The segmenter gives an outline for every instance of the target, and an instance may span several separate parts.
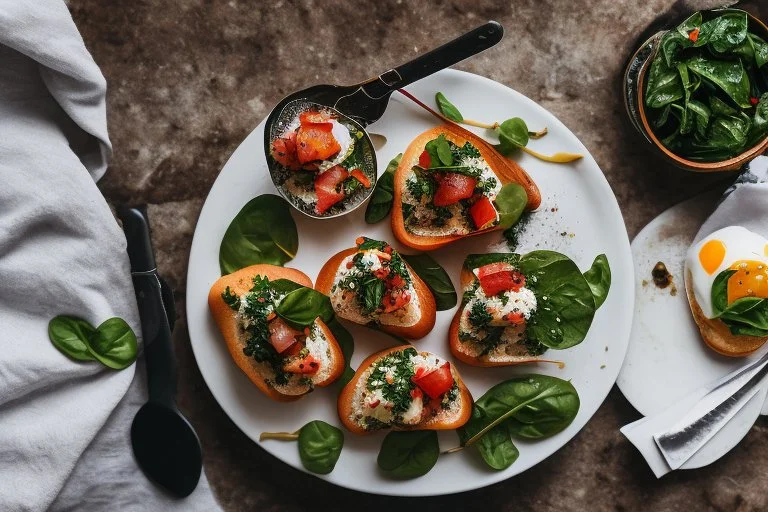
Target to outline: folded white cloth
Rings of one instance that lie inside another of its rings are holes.
[[[204,476],[197,491],[187,500],[174,500],[156,488],[139,471],[132,457],[129,438],[130,420],[147,395],[142,373],[134,382],[135,366],[116,372],[95,363],[75,363],[56,350],[47,337],[47,322],[57,314],[79,315],[95,325],[112,316],[123,317],[139,335],[140,329],[123,234],[94,182],[104,174],[111,149],[106,130],[105,80],[86,49],[63,0],[0,0],[0,233],[0,511],[55,509],[102,510],[113,503],[121,510],[218,510]]]
[[[768,238],[768,158],[760,157],[752,162],[736,181],[725,193],[719,205],[701,227],[694,240],[693,245],[708,235],[722,228],[734,225],[739,225]],[[672,470],[664,458],[653,438],[654,434],[670,429],[713,387],[715,382],[693,391],[658,414],[640,419],[621,428],[621,432],[636,446],[648,463],[655,475],[659,478]],[[708,442],[706,446],[717,445],[706,457],[700,457],[700,462],[709,463],[723,455],[740,441],[752,425],[741,424],[745,417],[737,416],[729,422],[725,428]],[[752,421],[757,418],[768,394],[768,380],[764,379],[759,387],[742,399],[738,405],[739,409],[748,409],[755,414]]]

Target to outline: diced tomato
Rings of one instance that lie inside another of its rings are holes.
[[[397,288],[401,288],[405,284],[403,279],[399,274],[395,274],[386,281],[386,287],[389,289]]]
[[[337,165],[316,176],[314,183],[315,191],[318,198],[315,209],[317,214],[323,214],[335,204],[344,199],[344,192],[337,188],[343,181],[349,177],[348,171],[339,165]]]
[[[454,204],[461,200],[472,197],[477,183],[475,179],[465,175],[456,173],[446,173],[439,177],[439,183],[433,199],[434,206],[446,206]]]
[[[695,43],[698,39],[700,33],[700,29],[699,28],[695,28],[688,33],[688,37],[690,41]]]
[[[525,276],[506,263],[495,263],[484,266],[478,269],[478,276],[481,287],[486,296],[494,296],[505,291],[518,291],[526,285]]]
[[[432,399],[437,399],[443,394],[450,390],[453,386],[454,380],[451,371],[449,362],[446,362],[437,369],[417,377],[418,373],[412,377],[412,381],[425,393]]]
[[[496,220],[497,216],[497,211],[488,197],[483,196],[473,204],[469,209],[470,215],[477,230],[483,229]]]
[[[410,395],[412,399],[423,398],[423,393],[422,391],[418,386],[410,391]]]
[[[385,245],[384,249],[383,250],[384,253],[391,255],[393,251],[392,247],[389,245]]]
[[[381,303],[384,313],[390,313],[402,308],[410,302],[411,296],[409,290],[395,289],[389,293],[385,294]]]
[[[390,272],[390,268],[389,267],[385,267],[383,266],[373,272],[374,276],[379,279],[386,279]]]
[[[328,124],[332,129],[331,117],[327,114],[323,112],[315,111],[305,111],[299,115],[300,125],[321,124]]]
[[[286,372],[296,374],[315,374],[320,368],[320,363],[313,355],[308,355],[303,358],[297,358],[285,365],[282,369]]]
[[[506,321],[513,325],[520,325],[525,322],[525,318],[522,312],[511,312],[506,315]]]
[[[298,159],[296,141],[296,132],[292,131],[284,137],[276,139],[273,141],[271,149],[271,156],[281,165],[291,170],[297,170],[301,168],[301,164]]]
[[[362,184],[366,188],[371,188],[371,183],[367,176],[363,172],[362,170],[356,168],[350,171],[350,175]]]
[[[318,171],[319,169],[319,165],[315,162],[311,162],[305,164],[300,167],[303,169],[309,171]],[[297,158],[297,163],[298,161],[298,156]]]
[[[508,272],[514,271],[515,267],[509,263],[503,262],[497,262],[493,263],[487,264],[477,269],[477,275],[480,280],[489,275],[507,271]]]
[[[327,160],[338,153],[342,148],[329,129],[323,128],[327,125],[310,124],[300,126],[297,132],[296,141],[298,159],[301,164],[322,160]]]
[[[291,327],[279,317],[276,317],[268,323],[268,327],[270,335],[269,341],[278,353],[282,353],[296,342],[296,337],[300,335],[301,333]]]
[[[303,344],[297,341],[287,349],[283,352],[283,355],[289,356],[293,356],[298,355],[303,348],[305,348]]]
[[[431,165],[431,158],[428,152],[429,151],[424,150],[421,154],[419,158],[419,166],[426,169],[429,169]]]

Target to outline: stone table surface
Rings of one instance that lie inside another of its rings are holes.
[[[138,0],[106,3],[98,0],[69,0],[69,6],[86,43],[108,80],[108,117],[115,158],[100,186],[111,203],[148,203],[160,271],[170,282],[183,318],[188,255],[196,221],[203,202],[221,167],[237,146],[283,95],[315,83],[354,83],[400,63],[487,20],[496,19],[506,27],[506,37],[496,47],[455,67],[488,77],[512,87],[549,109],[583,141],[599,163],[619,200],[630,237],[662,210],[723,179],[683,173],[650,155],[624,124],[618,75],[638,33],[672,4],[672,0],[496,0],[409,2],[400,0],[352,1]],[[768,510],[768,422],[761,418],[740,445],[712,467],[670,474],[658,482],[634,447],[619,432],[617,427],[640,417],[615,386],[599,411],[576,437],[553,456],[519,476],[476,492],[420,500],[378,497],[338,488],[282,464],[250,441],[225,415],[207,388],[196,365],[182,317],[175,338],[179,367],[179,404],[198,431],[203,444],[207,475],[224,510],[404,509],[444,509],[529,510]],[[768,4],[753,0],[755,14],[768,19]]]

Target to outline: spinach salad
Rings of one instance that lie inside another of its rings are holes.
[[[651,128],[664,146],[676,154],[693,161],[710,162],[722,161],[736,156],[758,144],[768,136],[768,43],[750,29],[748,14],[740,10],[729,9],[707,14],[708,20],[700,12],[695,13],[674,29],[669,31],[660,39],[658,49],[648,71],[644,102]]]

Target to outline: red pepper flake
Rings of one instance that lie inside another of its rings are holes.
[[[689,32],[688,36],[689,40],[695,43],[698,39],[699,34],[700,32],[700,28],[696,28]]]
[[[759,103],[759,99],[756,97],[750,97],[750,103],[753,105],[757,105]]]

